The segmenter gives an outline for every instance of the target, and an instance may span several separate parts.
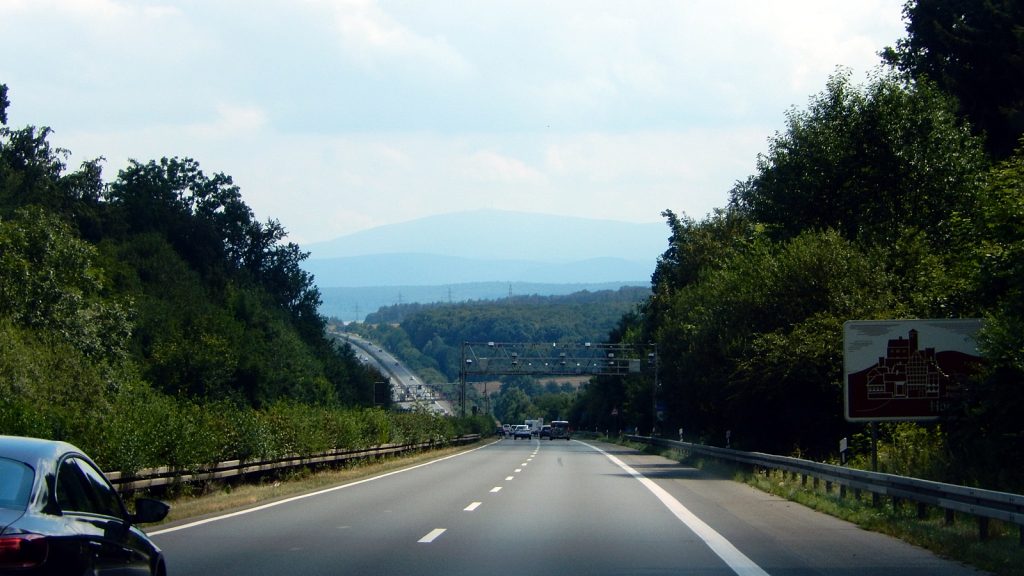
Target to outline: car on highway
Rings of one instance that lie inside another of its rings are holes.
[[[119,574],[166,575],[165,560],[161,551],[137,525],[156,522],[167,516],[169,506],[161,501],[144,498],[135,499],[135,513],[129,513],[119,495],[95,463],[75,446],[64,442],[12,436],[0,436],[0,574],[49,575]]]
[[[515,426],[512,434],[514,439],[524,438],[528,440],[532,438],[532,432],[528,426],[524,424],[516,425]]]
[[[544,438],[546,437],[550,439],[551,435],[552,429],[550,425],[543,425],[540,430],[539,435],[540,438]]]
[[[571,430],[568,421],[552,421],[550,426],[549,440],[552,440],[556,438],[563,438],[567,440],[571,440]]]

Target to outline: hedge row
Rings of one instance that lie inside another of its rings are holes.
[[[143,385],[117,391],[109,400],[75,406],[48,404],[13,396],[0,399],[0,433],[58,439],[73,443],[93,457],[103,469],[132,473],[140,469],[168,465],[176,468],[187,469],[226,460],[263,460],[295,454],[307,455],[334,449],[356,449],[389,443],[445,442],[461,434],[486,432],[490,425],[485,418],[458,419],[423,413],[400,413],[368,408],[331,408],[310,406],[288,401],[278,402],[263,410],[237,406],[228,402],[200,403],[165,396]]]

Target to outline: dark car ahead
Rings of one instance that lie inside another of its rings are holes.
[[[571,440],[571,430],[568,421],[552,421],[549,436],[549,440],[552,440],[556,438],[563,438],[567,440]]]
[[[82,451],[67,443],[22,437],[0,436],[0,575],[72,574],[165,575],[166,569],[161,550],[135,525],[162,520],[170,508],[161,501],[140,498],[136,502],[136,514],[129,514],[118,494],[96,465]]]

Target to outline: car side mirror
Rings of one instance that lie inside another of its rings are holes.
[[[135,501],[135,513],[131,515],[131,521],[133,524],[138,523],[150,523],[157,522],[164,519],[170,511],[170,505],[159,500],[147,498],[140,498]]]

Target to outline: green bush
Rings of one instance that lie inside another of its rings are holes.
[[[878,471],[886,473],[938,481],[950,481],[949,475],[951,463],[946,435],[939,425],[929,426],[908,422],[887,424],[879,424],[878,441]],[[853,467],[871,470],[871,435],[858,434],[851,440],[855,454],[850,463]]]

